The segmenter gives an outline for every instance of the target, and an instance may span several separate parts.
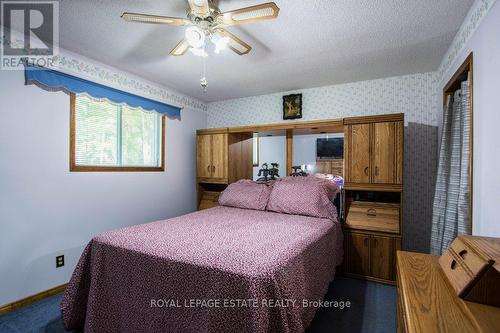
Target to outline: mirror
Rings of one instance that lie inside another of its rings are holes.
[[[271,163],[278,163],[278,173],[280,177],[286,176],[286,135],[285,131],[268,131],[266,132],[254,133],[253,172],[253,179],[256,180],[263,176],[262,173],[259,177],[259,171],[262,167],[264,163],[267,163],[269,168],[271,168]]]
[[[338,175],[343,176],[343,143],[344,133],[314,133],[312,134],[294,134],[293,139],[293,166],[302,166],[302,170],[309,174],[313,174],[318,173]]]

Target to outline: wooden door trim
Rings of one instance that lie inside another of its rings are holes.
[[[473,228],[473,164],[474,146],[473,142],[474,136],[474,111],[474,95],[473,52],[471,52],[443,88],[443,116],[446,105],[446,101],[449,95],[453,94],[456,90],[460,89],[460,83],[469,76],[470,82],[469,81],[470,89],[470,141],[469,139],[470,147],[470,157],[469,161],[470,165],[469,170],[469,184],[470,188],[469,207],[469,220],[468,222],[471,233]]]

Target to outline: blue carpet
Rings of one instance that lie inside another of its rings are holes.
[[[59,305],[63,294],[58,294],[14,311],[0,317],[0,333],[51,333],[66,332],[62,323]]]
[[[309,333],[337,332],[362,333],[374,332],[381,333],[391,333],[396,332],[396,300],[397,296],[396,287],[378,283],[355,279],[340,277],[336,277],[335,281],[331,284],[327,294],[324,300],[337,301],[350,301],[351,307],[342,309],[336,308],[322,308],[317,311],[315,318],[306,332]]]
[[[307,333],[337,332],[362,333],[366,332],[375,333],[391,333],[396,331],[395,325],[396,317],[396,287],[361,280],[337,277],[330,287],[325,299],[327,301],[350,301],[350,307],[342,309],[333,307],[319,309],[311,325],[307,330]],[[0,317],[0,333],[55,333],[66,332],[63,327],[59,307],[62,295],[60,294],[43,300]]]

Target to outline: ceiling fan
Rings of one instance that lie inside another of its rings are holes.
[[[194,54],[203,57],[207,56],[206,48],[208,39],[215,47],[215,53],[218,53],[227,47],[239,55],[244,55],[250,52],[252,48],[251,46],[225,29],[226,27],[276,18],[280,10],[274,2],[270,2],[225,12],[220,11],[214,0],[188,0],[189,6],[187,10],[187,18],[182,18],[124,12],[121,17],[125,20],[131,22],[158,24],[177,26],[186,26],[185,37],[171,50],[170,54],[174,56],[183,56],[188,50]]]

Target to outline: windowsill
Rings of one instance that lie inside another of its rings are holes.
[[[161,172],[165,171],[165,166],[157,167],[144,167],[112,166],[107,167],[105,166],[79,166],[72,165],[70,168],[70,172]]]

